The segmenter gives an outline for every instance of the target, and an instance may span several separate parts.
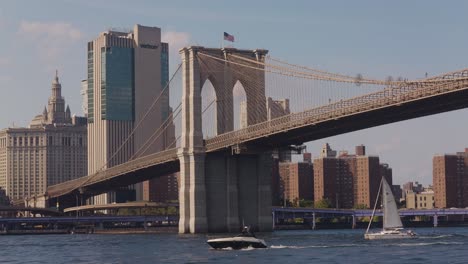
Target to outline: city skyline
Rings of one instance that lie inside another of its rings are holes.
[[[0,86],[3,92],[8,88],[8,97],[4,96],[0,101],[0,111],[10,114],[0,116],[0,127],[5,128],[12,125],[25,126],[43,107],[52,73],[59,68],[65,88],[63,92],[73,110],[81,109],[80,81],[86,78],[86,42],[96,37],[105,27],[130,28],[135,23],[162,27],[162,41],[167,41],[171,47],[171,68],[181,60],[176,49],[190,44],[219,47],[224,30],[236,36],[235,48],[267,48],[274,56],[296,64],[306,65],[353,75],[361,73],[365,76],[384,79],[389,75],[407,78],[422,78],[427,71],[429,76],[466,67],[464,46],[468,43],[468,38],[460,34],[467,19],[463,14],[463,1],[458,5],[447,6],[442,3],[430,2],[419,3],[393,2],[388,4],[365,1],[354,3],[340,2],[340,9],[336,9],[337,1],[331,4],[299,2],[294,7],[284,3],[273,3],[269,6],[251,3],[258,8],[244,9],[244,2],[219,4],[208,1],[209,9],[201,7],[198,3],[159,3],[151,5],[149,1],[143,1],[138,5],[118,1],[109,6],[106,1],[96,2],[48,1],[48,4],[22,1],[13,1],[0,6],[0,29],[5,37],[4,48],[0,53]],[[467,146],[465,137],[468,127],[462,123],[467,114],[467,110],[452,112],[363,130],[308,143],[308,151],[317,156],[324,143],[329,142],[336,150],[349,149],[358,144],[367,145],[369,154],[380,155],[394,170],[394,182],[400,184],[409,181],[418,181],[426,185],[432,182],[432,156],[437,154],[452,153]],[[256,10],[260,8],[270,14],[261,16]],[[258,30],[251,30],[253,20],[257,23]],[[89,19],[83,20],[83,14],[88,14]],[[28,9],[21,8],[26,3],[30,5]],[[102,13],[103,9],[112,11]],[[56,11],[50,17],[51,10]],[[442,30],[449,27],[450,31]]]

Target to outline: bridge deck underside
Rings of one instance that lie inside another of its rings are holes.
[[[178,159],[174,159],[167,162],[156,164],[125,173],[118,173],[116,174],[101,180],[97,179],[91,182],[83,184],[81,187],[84,195],[100,194],[112,190],[127,186],[158,177],[174,173],[179,171],[179,163]],[[76,185],[65,186],[57,185],[49,188],[48,191],[48,197],[53,198],[69,194],[72,192],[79,193]],[[92,176],[87,176],[82,179],[74,183],[85,182],[85,179]]]
[[[350,132],[382,125],[406,120],[450,111],[462,109],[468,107],[468,89],[420,99],[403,103],[399,105],[392,105],[381,108],[345,116],[335,119],[331,119],[318,123],[296,128],[264,137],[245,142],[245,145],[250,145],[260,147],[279,147],[287,145],[301,144],[306,142]]]
[[[97,194],[127,186],[148,180],[158,177],[171,174],[179,171],[179,160],[174,160],[168,162],[140,169],[139,170],[115,176],[106,180],[84,186],[85,193],[90,194]]]

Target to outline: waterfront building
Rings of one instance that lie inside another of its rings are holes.
[[[365,146],[361,144],[361,145],[355,147],[355,154],[358,156],[365,156],[366,150]]]
[[[365,149],[363,145],[356,147],[356,155],[351,155],[346,151],[340,152],[338,157],[336,157],[336,151],[332,150],[327,143],[322,149],[320,158],[314,159],[314,200],[317,201],[325,199],[329,201],[332,206],[339,208],[346,208],[359,207],[372,208],[376,199],[381,178],[384,177],[392,182],[391,168],[386,164],[379,164],[379,157],[373,156],[366,156]]]
[[[289,99],[275,100],[274,100],[270,97],[268,97],[266,102],[267,112],[267,120],[271,120],[277,118],[290,114]]]
[[[135,25],[133,30],[124,32],[110,30],[102,33],[94,40],[88,43],[88,76],[87,80],[88,110],[88,174],[92,174],[102,169],[109,168],[135,158],[164,150],[172,140],[171,135],[165,134],[156,139],[152,138],[152,134],[156,131],[168,116],[171,110],[169,106],[169,89],[166,90],[156,104],[153,103],[169,82],[168,69],[168,44],[161,42],[161,28]],[[151,194],[157,181],[150,181],[135,186],[137,200],[151,200]],[[105,204],[119,201],[118,193],[95,196],[88,202],[96,204]],[[145,150],[146,143],[151,137],[150,146]],[[124,197],[129,193],[122,189]]]
[[[368,208],[372,208],[377,198],[378,191],[382,175],[380,174],[380,170],[379,157],[373,156],[359,156],[357,159],[357,176],[354,184],[355,184],[357,192],[355,192],[355,205],[359,206],[360,205],[365,206]]]
[[[433,157],[433,185],[435,205],[436,208],[452,208],[450,207],[464,208],[468,206],[468,149],[465,149],[465,152],[460,152],[453,154],[437,155]]]
[[[156,178],[148,182],[152,184],[149,188],[144,188],[143,192],[147,192],[149,193],[144,193],[144,197],[149,197],[144,200],[155,202],[173,202],[178,200],[178,183],[179,173],[163,176]]]
[[[313,164],[305,160],[302,162],[280,162],[279,165],[280,189],[282,194],[283,199],[297,205],[300,200],[307,200],[312,201],[314,198],[314,189]]]
[[[402,199],[402,189],[400,185],[392,185],[392,191],[394,196],[397,201],[401,201]]]
[[[424,189],[424,187],[420,183],[416,181],[417,182],[408,182],[403,184],[402,191],[402,199],[405,200],[406,198],[406,194],[411,192],[418,193],[422,192]]]
[[[276,149],[278,150],[273,151],[272,170],[271,178],[272,202],[273,205],[283,205],[285,200],[284,193],[284,182],[281,178],[280,173],[280,164],[287,163],[291,163],[292,159],[292,155],[290,150],[280,150]],[[275,100],[274,101],[271,97],[267,97],[266,104],[267,119],[270,120],[286,115],[290,114],[289,99]],[[247,105],[245,100],[240,103],[240,128],[244,128],[247,127]],[[284,167],[282,170],[286,170]],[[287,174],[283,173],[283,176]],[[287,165],[282,165],[283,167]],[[287,173],[289,176],[289,172]]]
[[[17,200],[44,193],[48,186],[75,179],[87,175],[87,142],[86,119],[82,117],[71,116],[70,108],[65,106],[65,101],[61,94],[61,86],[57,72],[52,84],[52,93],[44,110],[31,121],[29,127],[4,129],[0,131],[0,186],[11,200]]]
[[[406,208],[409,209],[432,209],[435,207],[434,196],[434,191],[430,190],[426,190],[419,193],[414,192],[412,191],[407,193],[406,196]]]
[[[11,202],[4,189],[0,187],[0,205],[3,206],[7,206],[11,205]]]
[[[381,176],[385,178],[388,184],[391,186],[393,185],[392,170],[392,168],[387,163],[383,163],[381,164],[380,165],[380,172]]]

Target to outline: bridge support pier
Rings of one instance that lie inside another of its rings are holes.
[[[434,216],[433,214],[433,227],[437,227],[438,225],[438,217],[436,213]]]
[[[207,230],[206,207],[205,173],[204,162],[205,164],[205,153],[199,153],[195,154],[179,153],[180,165],[180,178],[179,201],[179,212],[180,216],[179,223],[179,233],[205,233]]]
[[[225,64],[222,72],[214,73],[200,66],[199,55],[204,52],[219,58],[226,58],[228,54],[235,54],[263,61],[268,50],[206,49],[202,47],[193,46],[179,50],[182,60],[182,103],[181,140],[179,152],[180,169],[179,210],[180,215],[179,226],[179,233],[230,232],[235,232],[239,231],[241,223],[251,225],[253,229],[261,231],[272,231],[271,202],[271,153],[260,153],[236,155],[226,152],[206,153],[202,127],[202,107],[201,92],[204,82],[208,79],[213,82],[217,100],[226,102],[217,106],[217,133],[221,134],[233,130],[233,121],[232,90],[237,80],[242,82],[247,96],[247,122],[249,126],[266,120],[265,77],[264,72],[258,72],[246,79],[244,75],[231,70],[231,65]],[[256,85],[251,85],[253,77]]]
[[[215,153],[209,153],[206,158],[206,168],[205,173],[206,177],[207,209],[208,232],[238,232],[242,224],[249,225],[255,230],[262,231],[271,231],[273,226],[273,221],[271,213],[271,189],[270,185],[271,173],[271,153],[240,155],[235,155]]]

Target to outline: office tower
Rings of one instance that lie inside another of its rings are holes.
[[[163,90],[168,82],[168,45],[161,43],[161,33],[160,28],[135,25],[133,30],[127,32],[109,31],[101,33],[98,38],[88,43],[88,157],[89,161],[88,174],[117,165],[138,157],[164,150],[167,141],[166,134],[156,138],[151,136],[161,125],[170,113],[168,88],[155,105],[153,103]],[[118,200],[118,193],[113,195],[109,194],[104,194],[94,198],[91,202],[96,204],[111,203]],[[151,183],[136,186],[137,198],[149,200]],[[127,196],[125,190],[120,190]],[[143,197],[144,192],[148,197]]]
[[[81,117],[71,116],[70,108],[65,106],[65,101],[61,94],[61,86],[57,72],[52,84],[52,93],[43,112],[35,117],[27,128],[8,128],[0,131],[0,186],[12,201],[36,195],[43,194],[48,186],[75,179],[86,175],[87,163],[86,124]]]
[[[85,117],[87,117],[88,109],[88,84],[87,80],[82,80],[81,83],[81,89],[80,93],[82,97],[82,110],[84,114]]]
[[[468,149],[465,149],[465,152],[460,152],[453,154],[438,155],[433,157],[433,184],[435,207],[440,208],[448,208],[452,207],[463,208],[468,206],[468,172],[467,168],[468,164]]]

